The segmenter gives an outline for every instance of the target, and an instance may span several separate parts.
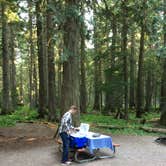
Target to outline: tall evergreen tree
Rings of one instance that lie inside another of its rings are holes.
[[[80,82],[80,108],[81,112],[86,112],[87,100],[86,82],[85,79],[86,79],[85,76],[86,75],[85,70],[85,25],[84,20],[82,20],[81,25],[80,33],[81,39],[81,51],[80,55],[81,53],[80,64],[81,62],[80,67],[81,72],[80,79],[81,79]],[[84,19],[84,12],[82,8],[82,16]],[[82,7],[83,9],[83,4]]]
[[[131,36],[131,46],[130,61],[130,91],[129,104],[130,108],[134,108],[135,106],[135,33],[133,29]]]
[[[123,62],[124,64],[123,63],[124,79],[124,95],[125,111],[125,118],[127,121],[128,117],[128,62],[127,47],[127,33],[128,29],[127,20],[128,19],[127,16],[127,0],[123,0],[125,1],[122,1],[122,12],[124,13],[123,16],[123,21],[122,25],[123,23],[122,30],[122,49],[121,49],[123,57]]]
[[[54,5],[53,0],[47,0],[47,43],[48,49],[47,47],[48,53],[48,101],[49,119],[51,120],[55,120],[56,118],[56,98],[55,77],[55,66],[54,49],[54,38],[53,40],[54,35],[54,31],[53,16],[54,14],[51,8],[51,6],[53,6]]]
[[[43,23],[42,8],[42,4],[40,0],[38,0],[36,3],[37,23],[37,39],[38,53],[38,57],[39,75],[39,117],[44,118],[45,114],[46,114],[47,104],[47,81],[45,66],[46,61],[45,60],[45,56],[43,47]]]
[[[35,57],[33,36],[33,15],[32,11],[33,9],[33,5],[31,0],[28,0],[29,16],[29,28],[28,26],[29,32],[29,59],[30,63],[29,64],[29,93],[30,107],[33,108],[34,108],[36,103],[35,100],[35,92],[36,94],[35,88],[35,84],[33,76],[34,76],[34,71]]]
[[[2,100],[2,109],[1,114],[6,114],[10,112],[11,110],[10,90],[10,75],[9,58],[10,60],[9,53],[9,27],[7,18],[6,13],[6,2],[3,1],[1,4],[1,8],[2,26],[2,63],[3,79],[3,83]]]
[[[10,82],[11,86],[10,84],[11,90],[11,106],[13,110],[16,108],[17,104],[17,96],[16,81],[16,54],[15,50],[16,44],[15,39],[15,35],[14,28],[17,26],[13,23],[10,23],[9,26],[9,35],[10,33],[9,37],[10,41],[9,42],[10,60],[11,64],[10,62]]]
[[[162,83],[161,87],[162,91],[161,100],[162,104],[161,102],[161,106],[160,110],[161,108],[161,113],[160,122],[161,124],[166,126],[166,58],[164,54],[163,70],[162,77]],[[164,1],[163,5],[164,9],[164,24],[163,28],[164,36],[164,48],[166,48],[166,0],[162,0]]]
[[[93,18],[94,24],[94,33],[93,37],[94,43],[94,50],[95,54],[94,61],[94,102],[93,109],[96,111],[101,111],[101,92],[100,88],[101,76],[100,72],[101,66],[101,60],[99,54],[100,54],[99,49],[99,38],[98,34],[97,13],[95,3],[94,6],[94,14]]]
[[[142,11],[143,15],[142,13],[140,20],[141,19],[140,21],[141,31],[140,43],[139,54],[138,71],[137,89],[137,109],[136,116],[137,118],[141,118],[142,115],[144,110],[143,99],[144,101],[143,94],[144,87],[143,84],[143,79],[144,63],[144,51],[145,35],[145,24],[146,14],[145,16],[146,12],[145,10],[146,4],[146,0],[143,0],[142,3]]]
[[[80,101],[79,103],[80,97],[80,90],[79,67],[79,17],[78,12],[79,6],[79,2],[76,0],[67,0],[65,1],[66,9],[66,18],[64,26],[64,53],[63,58],[64,56],[63,69],[63,78],[62,87],[61,106],[62,112],[64,112],[68,110],[70,106],[74,104],[75,105],[79,108],[80,106]],[[76,116],[74,124],[78,125],[79,123],[79,112]]]

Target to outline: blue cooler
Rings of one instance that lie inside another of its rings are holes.
[[[81,148],[86,147],[88,143],[88,139],[85,137],[81,137],[81,138],[70,136],[70,148],[79,148],[77,149]]]

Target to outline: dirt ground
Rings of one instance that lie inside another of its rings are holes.
[[[19,124],[14,127],[4,128],[0,128],[0,166],[60,166],[60,161],[61,155],[54,140],[52,138],[55,132],[55,127],[53,126],[51,127],[47,125],[43,124],[28,124],[22,123],[24,124]],[[71,165],[90,166],[111,166],[109,165],[119,166],[166,166],[166,146],[157,144],[153,141],[158,137],[146,136],[112,136],[114,142],[121,145],[117,150],[115,158],[105,159],[96,160],[91,162],[80,164],[74,163]],[[101,151],[101,152],[110,154],[111,152],[108,150]]]

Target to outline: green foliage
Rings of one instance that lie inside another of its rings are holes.
[[[98,132],[99,132],[112,135],[129,135],[142,136],[147,135],[151,135],[155,136],[154,135],[158,136],[158,133],[149,133],[139,129],[133,128],[118,129],[111,129],[111,130],[109,129],[93,128],[93,131]]]
[[[23,121],[27,121],[36,120],[38,116],[38,112],[35,110],[30,110],[29,107],[25,106],[26,107],[21,107],[16,110],[15,112],[10,115],[1,115],[0,118],[0,127],[12,126],[16,124],[18,122]]]
[[[81,117],[81,122],[92,124],[91,130],[95,131],[96,132],[100,132],[109,134],[113,134],[120,135],[120,134],[127,135],[156,135],[153,133],[148,133],[138,128],[142,127],[140,126],[152,127],[152,123],[148,122],[144,124],[142,124],[140,123],[140,119],[135,118],[135,114],[134,113],[130,113],[129,115],[129,119],[128,121],[121,119],[114,119],[114,117],[112,116],[106,116],[98,114],[97,115],[89,114],[83,114]],[[153,119],[159,118],[160,114],[156,112],[153,112],[145,114],[143,118],[149,121]],[[95,125],[99,125],[112,126],[116,127],[118,128],[116,129],[106,129],[95,127]],[[117,129],[120,128],[121,128],[122,126],[122,129]]]
[[[53,20],[54,24],[59,26],[60,25],[64,23],[65,17],[65,12],[62,4],[60,3],[62,2],[56,3],[58,2],[53,2],[49,4],[47,4],[47,10],[53,13],[54,13],[53,16]]]
[[[80,11],[77,9],[79,9],[77,5],[69,5],[66,7],[65,14],[67,18],[74,18],[77,19],[75,20],[80,19]]]
[[[134,46],[135,72],[135,84],[134,91],[136,90],[137,80],[138,59],[140,43],[140,27],[142,20],[145,20],[145,37],[144,70],[143,74],[146,82],[148,70],[152,73],[152,82],[154,87],[153,94],[153,100],[156,100],[158,104],[160,93],[162,66],[162,62],[166,55],[166,47],[163,46],[163,37],[164,31],[163,27],[166,23],[164,19],[163,12],[164,8],[163,1],[149,0],[144,6],[142,1],[130,1],[126,2],[127,13],[124,16],[122,5],[122,1],[113,0],[97,1],[95,2],[87,0],[85,1],[80,1],[74,5],[67,6],[64,1],[49,1],[52,3],[46,4],[47,1],[42,1],[41,9],[41,13],[44,28],[46,25],[46,12],[47,10],[53,13],[53,20],[54,28],[52,36],[56,50],[55,60],[59,57],[61,63],[66,62],[72,54],[71,50],[63,47],[63,40],[65,23],[68,18],[70,20],[75,19],[79,27],[84,21],[89,23],[83,28],[82,32],[95,48],[89,49],[85,48],[86,53],[85,57],[86,75],[86,86],[88,94],[88,106],[92,106],[94,102],[94,59],[101,62],[101,77],[102,79],[97,87],[103,95],[102,103],[104,103],[105,95],[106,93],[111,94],[111,102],[116,106],[122,106],[122,104],[124,93],[124,85],[126,84],[123,79],[123,52],[121,52],[121,41],[122,39],[121,32],[123,24],[123,17],[126,16],[128,27],[128,39],[127,46],[128,58],[130,58],[131,38],[134,30],[135,40]],[[10,22],[14,23],[15,40],[17,53],[16,64],[16,78],[17,88],[20,95],[21,89],[20,83],[22,78],[23,96],[20,96],[23,100],[25,104],[29,102],[29,72],[30,66],[29,45],[26,44],[29,40],[29,33],[28,12],[31,11],[32,17],[33,40],[34,48],[34,56],[37,55],[36,16],[35,5],[37,1],[32,1],[32,6],[29,11],[28,1],[6,0],[0,0],[0,2],[6,2],[8,7],[6,13]],[[83,116],[83,120],[91,122],[97,121],[97,123],[124,126],[133,126],[134,129],[128,128],[119,132],[133,132],[133,130],[137,131],[138,123],[139,120],[135,119],[135,113],[130,114],[130,121],[116,120],[110,116],[87,115],[87,117]],[[17,110],[14,114],[0,117],[0,126],[14,125],[18,121],[23,118],[28,118],[22,120],[34,119],[31,116],[33,111],[23,109]],[[80,3],[82,3],[86,15],[88,9],[90,18],[84,17],[81,13]],[[115,44],[113,46],[113,31],[114,23],[116,26]],[[145,115],[146,120],[156,116],[157,117],[160,115],[149,114]],[[111,64],[111,57],[115,55],[115,63],[113,67]],[[2,45],[2,34],[0,34],[0,48]],[[59,62],[55,64],[55,68],[58,69]],[[0,85],[0,91],[2,88],[2,79]],[[37,58],[34,59],[37,65]],[[112,49],[115,49],[114,53],[112,53]],[[1,56],[2,49],[0,49],[0,54]],[[0,58],[0,63],[1,65],[2,58]],[[60,83],[56,82],[58,88],[59,84]],[[37,83],[38,81],[38,73],[37,75]],[[29,115],[24,116],[25,113]],[[131,82],[130,78],[127,79]],[[61,98],[58,95],[57,98]],[[34,113],[34,118],[36,117]]]
[[[150,120],[155,119],[160,117],[160,114],[157,112],[151,112],[149,113],[145,113],[144,117],[146,120]]]
[[[100,124],[116,125],[123,126],[126,124],[126,121],[120,119],[119,121],[118,119],[118,121],[111,116],[98,115],[97,113],[97,115],[89,114],[84,114],[86,115],[83,114],[81,118],[81,121],[84,122],[90,122]]]

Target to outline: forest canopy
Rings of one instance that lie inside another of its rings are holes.
[[[69,109],[70,106],[74,104],[80,108],[80,112],[75,116],[77,117],[75,123],[79,124],[80,113],[98,113],[105,115],[114,115],[114,117],[128,120],[130,112],[133,112],[137,118],[141,118],[146,113],[157,111],[160,116],[160,123],[166,126],[166,0],[137,0],[133,1],[129,0],[0,0],[0,76],[0,95],[1,99],[0,106],[0,115],[12,114],[19,106],[26,105],[37,110],[39,118],[46,118],[51,121],[58,121],[60,116]]]

